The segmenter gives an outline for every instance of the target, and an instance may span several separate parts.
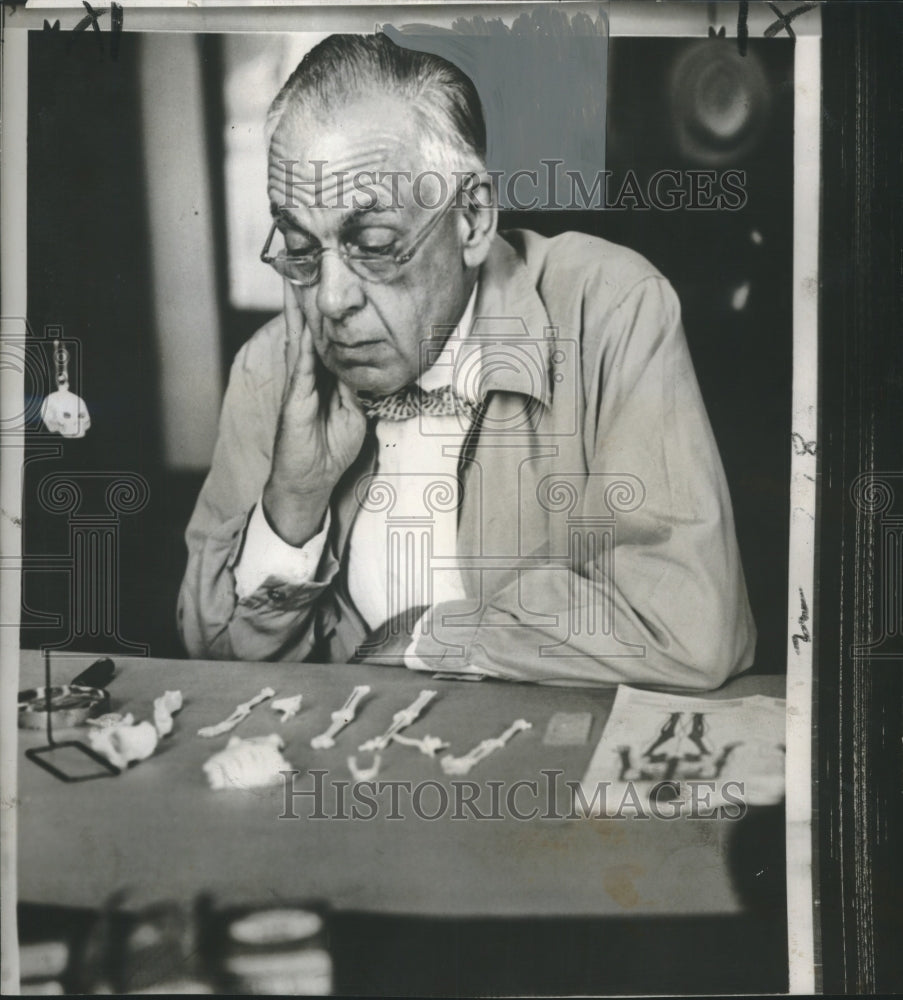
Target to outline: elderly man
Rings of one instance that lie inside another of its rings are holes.
[[[212,466],[187,531],[189,562],[179,601],[180,628],[190,655],[219,658],[373,662],[550,683],[645,683],[709,689],[751,664],[755,640],[724,476],[692,368],[674,291],[646,260],[623,248],[573,232],[549,240],[523,230],[497,235],[495,197],[485,163],[485,130],[478,96],[468,77],[439,57],[403,49],[380,36],[331,36],[309,52],[275,99],[268,118],[269,186],[273,226],[261,257],[284,278],[284,311],[242,346],[233,365]]]

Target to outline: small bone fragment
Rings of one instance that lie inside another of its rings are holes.
[[[135,725],[124,724],[93,729],[88,732],[88,739],[92,749],[105,757],[112,765],[124,770],[129,763],[146,759],[153,753],[157,745],[158,739],[156,730],[150,722],[145,721]]]
[[[332,723],[325,732],[311,739],[311,746],[315,749],[326,749],[335,746],[335,737],[341,729],[348,725],[355,717],[356,710],[360,700],[370,693],[369,685],[360,685],[355,687],[341,709],[331,713]]]
[[[532,728],[532,724],[523,719],[518,719],[498,737],[484,740],[466,754],[460,757],[446,756],[441,759],[441,766],[446,775],[466,775],[474,765],[496,750],[500,749],[518,732]]]
[[[286,744],[278,734],[273,734],[245,739],[235,736],[231,737],[225,749],[211,756],[203,767],[211,789],[215,790],[232,789],[244,790],[278,784],[281,779],[280,771],[288,769],[289,765],[280,752]]]
[[[393,735],[392,740],[402,745],[414,747],[428,757],[434,758],[437,752],[448,747],[450,744],[437,737],[427,735],[421,738],[406,737],[398,733]]]
[[[125,715],[115,712],[110,712],[94,718],[88,718],[86,721],[88,725],[101,729],[119,726],[130,726],[134,724],[134,718],[131,712]]]
[[[207,738],[215,737],[230,731],[248,716],[256,705],[274,696],[275,692],[271,687],[265,687],[253,698],[247,702],[239,705],[228,718],[215,725],[204,727],[198,730],[198,735]]]
[[[395,735],[415,721],[429,702],[436,696],[437,691],[423,690],[411,705],[395,714],[391,724],[384,734],[371,739],[358,747],[360,752],[383,750],[387,747]]]
[[[357,763],[356,756],[348,756],[347,761],[348,767],[354,781],[357,782],[375,780],[378,776],[381,764],[381,755],[377,752],[374,756],[373,764],[368,768],[364,768],[358,767]]]
[[[155,728],[159,737],[161,738],[170,734],[173,728],[173,720],[172,716],[182,708],[183,700],[181,691],[167,691],[161,696],[154,700],[153,718]]]
[[[299,712],[303,699],[303,695],[300,694],[275,700],[271,704],[271,708],[282,715],[281,722],[284,723],[295,716]]]

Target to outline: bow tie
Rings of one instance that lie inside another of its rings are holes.
[[[385,396],[367,398],[359,396],[358,399],[367,418],[394,421],[403,421],[419,415],[438,416],[466,415],[469,419],[473,420],[478,409],[477,405],[464,397],[450,385],[434,390],[425,390],[417,384],[412,384]]]

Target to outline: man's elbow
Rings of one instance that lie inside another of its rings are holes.
[[[738,615],[735,621],[728,624],[716,624],[705,627],[698,635],[688,662],[693,687],[699,690],[715,690],[737,675],[751,667],[754,660],[757,633],[752,617],[747,608],[744,614]]]
[[[204,628],[201,620],[195,609],[194,603],[184,587],[178,599],[177,610],[177,629],[187,656],[191,659],[202,659],[225,658],[215,639],[210,637],[209,630]]]
[[[204,659],[208,657],[209,650],[200,630],[192,624],[185,621],[183,603],[179,602],[177,626],[182,645],[188,658],[193,659]]]

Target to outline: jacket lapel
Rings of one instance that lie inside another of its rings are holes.
[[[559,398],[557,407],[552,362],[556,332],[524,263],[508,243],[497,237],[481,275],[473,328],[469,341],[474,351],[479,344],[484,407],[462,455],[461,476],[464,484],[457,543],[467,595],[483,600],[515,578],[519,557],[566,552],[567,538],[550,538],[550,531],[562,524],[540,500],[541,484],[557,469],[568,467],[578,472],[585,468],[580,434],[574,432],[573,399]]]

